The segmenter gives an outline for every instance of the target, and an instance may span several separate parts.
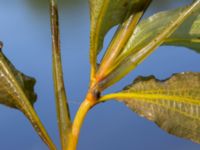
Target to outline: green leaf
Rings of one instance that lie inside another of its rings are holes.
[[[50,0],[50,15],[52,42],[52,58],[53,70],[54,90],[56,101],[57,121],[59,129],[60,140],[61,144],[61,149],[67,149],[68,146],[69,136],[71,132],[71,128],[72,124],[71,122],[69,106],[67,100],[67,96],[65,88],[63,74],[63,70],[61,56],[60,37],[59,18],[58,0]]]
[[[196,52],[200,53],[200,10],[199,10],[193,14],[187,21],[182,24],[176,32],[165,41],[164,45],[181,46],[183,46],[191,49],[196,51]]]
[[[35,79],[32,78],[27,76],[15,69],[15,68],[11,63],[3,54],[1,50],[0,51],[0,103],[9,107],[18,109],[27,117],[38,134],[44,142],[48,145],[50,149],[55,150],[56,148],[48,134],[41,122],[37,114],[33,108],[33,105],[36,100],[36,95],[33,90],[35,82]],[[2,44],[0,42],[0,49],[2,48]]]
[[[91,25],[90,42],[90,58],[91,64],[95,66],[96,64],[96,59],[98,54],[102,48],[103,44],[104,37],[108,30],[114,26],[122,23],[126,19],[133,13],[138,11],[138,6],[145,2],[147,0],[89,0],[90,6]]]
[[[122,92],[117,94],[113,94],[113,98],[114,97],[123,102],[132,110],[142,116],[156,123],[160,127],[164,130],[171,134],[181,137],[189,139],[195,142],[200,143],[200,73],[185,72],[187,73],[183,73],[175,74],[168,79],[164,80],[157,80],[154,76],[144,77],[139,77],[130,85],[125,88]]]
[[[130,54],[131,50],[133,52],[138,49],[138,48],[148,44],[149,41],[159,34],[167,27],[168,27],[169,23],[173,22],[176,18],[180,16],[185,9],[186,8],[179,8],[177,9],[168,11],[160,12],[142,21],[139,24],[135,30],[135,31],[123,51],[123,54]],[[180,45],[188,47],[193,48],[196,50],[200,51],[200,43],[199,39],[200,35],[200,6],[198,6],[198,7],[187,20],[183,22],[183,23],[169,38],[165,39],[164,44],[173,45]]]
[[[124,53],[128,52],[126,51],[137,49],[137,47],[142,47],[142,45],[145,45],[165,28],[166,28],[169,22],[179,16],[183,10],[183,8],[180,8],[175,10],[171,11],[162,12],[154,15],[146,20],[142,21],[138,26],[135,31],[134,35],[130,40],[123,52]],[[200,43],[199,39],[200,35],[200,9],[197,9],[196,12],[191,15],[178,29],[178,30],[169,37],[164,44],[173,45],[181,45],[189,47],[199,51],[200,49]],[[134,43],[136,44],[131,44]]]
[[[20,94],[23,92],[30,102],[33,105],[36,100],[36,95],[34,92],[35,79],[25,75],[17,70],[15,68],[8,59],[4,56],[2,52],[0,52],[0,103],[6,105],[10,107],[15,108],[21,109],[23,107],[24,101]],[[22,90],[21,92],[17,92],[20,90]]]
[[[113,65],[110,69],[106,78],[100,84],[100,88],[103,89],[107,88],[121,79],[131,71],[134,69],[142,62],[161,45],[168,39],[172,36],[173,37],[179,33],[177,30],[177,33],[173,35],[173,34],[180,26],[180,30],[185,27],[185,29],[188,25],[187,26],[187,21],[191,21],[191,17],[192,18],[198,14],[199,14],[200,8],[200,1],[196,1],[190,5],[186,7],[181,8],[169,11],[161,12],[152,16],[138,24],[131,37],[121,53],[115,61]],[[194,32],[196,31],[198,27],[194,27],[192,31]],[[196,22],[194,26],[198,26]],[[192,47],[191,44],[190,47]],[[182,36],[181,34],[180,37]]]

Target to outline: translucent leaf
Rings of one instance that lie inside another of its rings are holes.
[[[97,55],[102,48],[104,37],[110,28],[118,24],[123,23],[124,20],[128,18],[128,16],[132,14],[133,13],[138,11],[138,6],[145,2],[147,0],[89,0],[90,6],[91,26],[91,32],[90,36],[91,42],[90,40],[91,46],[90,44],[91,49],[90,56],[91,62],[92,64],[96,63],[96,59]]]
[[[192,49],[199,53],[200,53],[200,9],[199,11],[194,13],[184,24],[182,24],[180,28],[165,41],[164,45],[165,45],[184,46],[185,47]]]
[[[138,48],[136,47],[141,47],[146,44],[153,38],[167,27],[169,22],[175,19],[181,14],[184,9],[185,8],[179,8],[174,10],[161,12],[154,15],[142,21],[137,27],[133,35],[130,39],[128,43],[123,51],[124,54],[125,52],[133,50]],[[199,39],[200,35],[200,9],[196,9],[190,17],[177,29],[175,33],[174,33],[166,40],[165,44],[172,45],[181,45],[189,47],[194,49],[200,51],[200,43]]]
[[[181,14],[184,9],[185,8],[181,8],[170,11],[166,11],[158,13],[144,20],[138,25],[129,41],[123,51],[123,55],[128,55],[136,50],[140,47],[142,47],[148,43],[149,41],[160,33],[170,24],[167,23],[169,23],[175,19]],[[200,51],[200,43],[199,39],[200,35],[200,9],[196,9],[190,17],[179,27],[175,33],[174,33],[168,38],[166,40],[163,44],[174,45],[179,45],[184,46],[195,49],[195,50]]]
[[[0,52],[0,103],[8,106],[14,108],[23,109],[24,101],[24,99],[21,94],[22,94],[22,91],[25,94],[32,105],[36,100],[36,94],[34,93],[34,89],[35,79],[32,78],[27,76],[15,69],[15,68],[10,62],[3,54],[4,53]]]
[[[198,34],[199,30],[197,20],[196,23],[191,21],[199,15],[200,11],[200,1],[196,1],[188,6],[169,11],[161,12],[152,16],[138,24],[131,37],[121,53],[118,57],[113,65],[110,69],[107,76],[103,82],[102,80],[100,87],[104,89],[115,83],[121,79],[131,71],[135,68],[161,45],[167,40],[171,37],[178,36],[178,32],[180,38],[184,36],[182,34],[186,35],[182,30],[186,31],[189,27],[188,23],[191,23],[193,27],[190,31],[190,33],[193,33],[192,37],[198,38],[195,34]],[[200,48],[198,42],[192,46],[192,42],[188,47],[193,47]]]
[[[164,130],[171,134],[181,137],[189,139],[198,143],[200,143],[200,73],[187,72],[187,73],[174,74],[173,76],[168,79],[164,80],[157,80],[154,76],[144,77],[139,77],[130,85],[125,88],[121,93],[113,94],[113,98],[114,97],[123,102],[131,109],[135,112],[144,117],[156,123],[160,127]]]

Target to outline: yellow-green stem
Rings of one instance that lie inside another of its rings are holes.
[[[51,21],[52,39],[52,43],[53,63],[53,73],[54,81],[55,93],[56,101],[57,113],[59,130],[62,149],[63,150],[67,147],[69,136],[71,130],[71,126],[70,113],[68,105],[67,100],[64,83],[61,58],[60,42],[59,23],[58,9],[56,0],[50,0],[50,11]]]
[[[79,108],[75,117],[71,132],[70,139],[69,143],[68,148],[67,150],[76,150],[78,142],[79,134],[80,134],[80,130],[87,114],[92,107],[95,106],[95,105],[97,102],[93,95],[89,93],[88,95]]]

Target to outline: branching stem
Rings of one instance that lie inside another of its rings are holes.
[[[97,102],[94,96],[92,95],[94,94],[89,93],[86,98],[83,102],[79,108],[79,110],[78,110],[76,115],[74,121],[72,128],[70,139],[69,143],[68,148],[67,150],[76,150],[77,144],[78,144],[78,140],[81,128],[86,116],[90,109],[96,105],[97,103]]]

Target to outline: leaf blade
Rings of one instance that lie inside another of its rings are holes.
[[[10,107],[19,109],[27,118],[29,120],[33,127],[44,142],[48,145],[50,149],[55,150],[56,148],[48,134],[40,120],[37,114],[33,108],[33,104],[36,100],[36,96],[33,90],[33,85],[34,87],[35,80],[29,77],[28,77],[16,70],[14,66],[8,60],[3,54],[1,50],[0,52],[0,103]]]
[[[118,99],[118,101],[124,102],[130,109],[137,113],[141,116],[146,118],[154,122],[161,128],[171,134],[184,138],[189,139],[195,142],[200,143],[200,85],[200,73],[187,72],[174,75],[168,79],[164,80],[157,80],[154,76],[137,78],[133,83],[125,88],[122,92],[118,93],[112,95],[112,97]]]
[[[34,85],[36,81],[32,78],[27,76],[15,69],[15,68],[8,59],[4,56],[2,52],[0,52],[0,75],[1,79],[0,86],[0,103],[4,103],[5,105],[10,107],[15,108],[19,107],[18,110],[21,107],[19,103],[21,103],[21,100],[19,100],[20,95],[18,95],[18,94],[15,87],[12,82],[13,82],[13,75],[18,85],[24,92],[24,93],[28,98],[30,103],[33,105],[36,100],[36,95],[34,92]],[[5,93],[8,92],[6,98],[4,93]],[[9,93],[8,91],[9,88]],[[16,96],[13,96],[14,95]]]
[[[96,78],[97,82],[102,81],[100,80],[106,76],[107,76],[107,72],[109,72],[109,70],[114,64],[117,57],[119,56],[129,39],[132,35],[138,23],[144,14],[146,10],[149,6],[151,4],[152,0],[143,0],[139,5],[138,3],[137,8],[134,9],[134,13],[131,14],[128,18],[124,20],[124,22],[119,25],[118,29],[112,39],[111,42],[108,47],[105,54],[102,59],[96,75]]]
[[[199,12],[200,10],[200,1],[196,1],[190,5],[189,6],[170,11],[164,12],[158,15],[160,16],[165,16],[167,12],[167,15],[170,16],[166,19],[157,19],[157,15],[155,15],[146,20],[142,23],[137,26],[140,26],[136,28],[132,36],[125,47],[120,56],[116,59],[115,63],[110,70],[110,71],[107,77],[100,84],[100,89],[104,89],[112,85],[117,82],[135,68],[161,45],[179,28],[181,24],[185,21],[195,12]],[[150,23],[153,23],[153,28],[158,28],[160,29],[155,31],[157,32],[152,32],[151,25],[150,28],[148,27]],[[156,18],[157,20],[155,21]]]
[[[180,46],[188,48],[197,52],[200,53],[200,11],[199,11],[195,13],[182,25],[181,25],[179,29],[167,39],[163,45],[174,46]]]
[[[62,149],[64,149],[67,147],[68,143],[69,135],[71,131],[71,127],[72,125],[71,121],[69,105],[67,100],[67,96],[65,88],[64,80],[63,75],[63,70],[61,56],[60,38],[59,21],[59,16],[57,0],[51,0],[50,3],[50,21],[51,25],[52,45],[52,61],[53,69],[52,74],[53,72],[54,88],[54,92],[55,96],[58,125],[59,129],[60,141]]]
[[[99,53],[103,46],[103,42],[105,34],[114,26],[122,23],[127,16],[127,19],[130,14],[136,9],[137,9],[137,5],[140,5],[144,0],[95,0],[91,0],[89,1],[90,7],[91,28],[90,35],[90,62],[92,66],[92,77],[96,73],[97,67],[96,61],[98,53]]]
[[[5,56],[1,51],[0,53],[0,58],[1,62],[3,59],[8,65],[11,69],[10,70],[15,77],[19,85],[23,90],[29,101],[32,105],[36,102],[37,96],[35,92],[34,91],[34,86],[36,82],[36,80],[35,79],[24,74],[17,70],[16,69],[12,64]],[[14,87],[5,82],[9,80],[10,80],[9,77],[5,75],[5,70],[3,65],[0,66],[1,70],[0,74],[1,80],[0,87],[0,103],[4,103],[5,105],[9,107],[16,108],[12,102],[16,100],[13,96],[6,95],[8,96],[6,98],[3,96],[7,89],[12,89]],[[3,88],[4,86],[5,88],[5,89]],[[17,94],[16,92],[15,96]],[[8,93],[11,94],[13,93]],[[13,90],[9,90],[11,91]],[[15,105],[17,105],[16,103]],[[11,102],[8,102],[9,101]]]
[[[129,51],[133,50],[138,48],[136,47],[142,47],[142,45],[146,45],[150,39],[154,38],[155,35],[160,33],[167,26],[167,22],[173,21],[176,18],[183,12],[186,7],[182,7],[173,10],[160,12],[146,19],[141,21],[139,25],[137,27],[133,35],[124,49],[122,55],[128,51]],[[183,24],[169,37],[165,40],[167,41],[162,44],[168,44],[166,43],[173,45],[172,41],[175,39],[184,40],[186,36],[189,41],[190,38],[195,39],[199,38],[200,33],[199,29],[200,19],[200,6],[197,6],[197,8]],[[131,43],[135,43],[134,45]]]

